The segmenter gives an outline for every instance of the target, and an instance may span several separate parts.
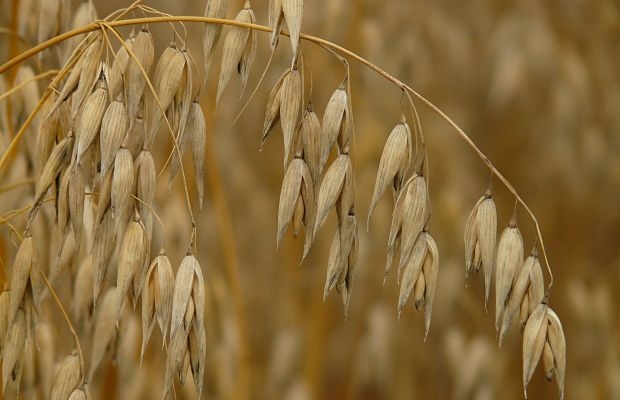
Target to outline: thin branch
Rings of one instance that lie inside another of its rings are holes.
[[[67,324],[70,331],[74,338],[75,343],[78,353],[80,362],[82,381],[83,381],[85,373],[84,362],[84,358],[79,338],[73,325],[58,296],[56,292],[51,285],[45,273],[41,270],[41,274],[45,283],[53,297],[59,308]]]
[[[457,133],[474,151],[493,173],[515,197],[518,203],[522,205],[530,217],[535,226],[538,238],[550,278],[547,292],[553,286],[553,275],[551,270],[538,221],[529,207],[520,196],[514,187],[491,162],[464,131],[449,117],[434,104],[412,88],[378,66],[354,52],[332,42],[312,35],[300,34],[300,38],[329,48],[371,69],[400,88],[407,91],[417,98],[448,123]],[[220,24],[252,29],[257,31],[272,32],[272,28],[266,26],[225,19],[194,16],[172,16],[170,17],[151,17],[112,21],[105,24],[109,27],[116,27],[150,23],[165,23],[177,21]],[[96,30],[100,28],[102,22],[98,21],[62,34],[44,42],[22,53],[0,66],[0,75],[20,63],[47,48],[74,36]],[[6,152],[0,161],[0,170],[5,162]],[[288,37],[288,32],[283,31],[280,33]],[[16,137],[21,136],[19,131]]]

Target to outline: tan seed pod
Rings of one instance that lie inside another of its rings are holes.
[[[155,315],[164,340],[165,340],[170,323],[174,289],[174,275],[170,261],[165,253],[162,249],[149,268],[147,275],[148,289],[145,285],[143,296],[149,297],[152,296],[154,300]]]
[[[527,398],[526,388],[541,357],[547,334],[547,321],[546,304],[540,304],[528,319],[523,335],[523,384],[525,397]]]
[[[157,64],[153,79],[153,86],[155,90],[156,99],[151,92],[147,97],[147,112],[150,113],[151,118],[146,120],[150,122],[146,143],[146,148],[150,149],[163,118],[163,114],[171,104],[178,89],[181,83],[186,62],[185,58],[182,52],[177,48],[175,43],[173,43],[164,50]]]
[[[175,178],[182,163],[182,159],[188,148],[193,145],[192,141],[197,130],[200,130],[206,132],[206,124],[202,110],[198,102],[196,100],[187,106],[187,116],[182,116],[183,111],[179,111],[179,118],[182,119],[185,117],[186,123],[184,128],[179,127],[179,132],[176,139],[176,143],[177,149],[173,149],[172,157],[170,165],[170,170],[169,183],[171,184],[173,179]],[[194,154],[194,149],[192,149],[192,154]],[[204,147],[202,147],[202,151],[204,152]]]
[[[423,264],[423,271],[425,278],[426,287],[425,292],[425,302],[424,306],[425,312],[425,341],[429,331],[434,299],[438,277],[438,249],[435,241],[430,234],[426,234],[425,236],[428,248],[428,253]]]
[[[408,124],[404,121],[396,125],[389,135],[383,150],[378,170],[372,199],[368,215],[367,225],[369,225],[371,215],[379,200],[390,184],[397,188],[402,187],[402,182],[397,182],[397,180],[401,180],[404,170],[408,168],[411,155],[409,150],[410,146],[411,136]]]
[[[549,344],[549,341],[547,340],[544,345],[542,357],[543,359],[543,363],[545,371],[545,375],[546,379],[550,382],[553,378],[555,367],[554,362],[554,358],[553,353]]]
[[[206,23],[205,25],[203,39],[203,50],[205,65],[205,81],[208,74],[208,66],[210,63],[210,57],[214,48],[218,41],[222,31],[222,24],[214,24]],[[204,16],[208,18],[225,18],[227,7],[227,0],[208,0],[205,8]]]
[[[277,248],[278,248],[290,221],[292,219],[301,189],[303,170],[306,164],[300,159],[296,158],[291,163],[286,170],[281,189],[278,212]]]
[[[392,216],[387,248],[387,257],[383,283],[384,285],[392,266],[394,254],[402,236],[402,230],[403,220],[408,188],[412,181],[412,179],[408,179],[405,183],[396,200]]]
[[[133,51],[134,35],[126,39],[114,56],[114,61],[108,76],[108,85],[111,98],[115,100],[123,93],[124,83],[124,77],[127,72],[127,68],[130,57],[129,54],[129,50]]]
[[[26,319],[23,310],[18,309],[11,321],[3,344],[4,348],[2,362],[2,371],[3,393],[6,394],[7,385],[14,380],[18,382],[21,376],[24,352],[23,352],[26,336]]]
[[[96,302],[100,290],[110,261],[114,251],[116,243],[116,239],[114,221],[111,210],[109,209],[103,216],[101,222],[97,225],[95,229],[92,249],[91,251],[93,267],[93,301]]]
[[[51,115],[75,90],[74,99],[74,108],[72,114],[75,115],[75,110],[80,108],[83,101],[95,82],[98,76],[97,71],[99,64],[102,48],[102,38],[100,30],[88,35],[86,43],[82,53],[79,48],[74,53],[78,58],[64,84],[54,105],[50,111]],[[90,86],[86,92],[86,86]],[[85,78],[84,82],[81,78]],[[94,76],[90,77],[91,73]]]
[[[359,241],[357,226],[357,221],[355,224],[355,232],[352,244],[346,260],[347,263],[346,268],[346,273],[343,269],[336,288],[340,294],[344,309],[345,319],[347,318],[349,305],[352,294],[352,289],[358,261]],[[349,217],[354,217],[354,215],[349,215]]]
[[[564,333],[560,319],[557,315],[551,308],[547,307],[546,311],[548,323],[547,339],[553,354],[556,380],[561,400],[564,400],[564,390],[566,366],[566,342]]]
[[[535,247],[532,251],[534,258],[530,273],[530,285],[528,289],[529,300],[528,312],[530,315],[534,310],[537,305],[542,302],[545,294],[544,280],[541,265],[537,256],[537,251]]]
[[[195,277],[192,287],[192,299],[195,307],[194,318],[197,324],[204,325],[204,319],[206,298],[204,277],[200,266],[197,261],[193,264]]]
[[[87,392],[83,389],[81,388],[77,388],[70,395],[68,400],[85,400],[89,399],[89,396],[87,396]]]
[[[149,151],[143,150],[138,156],[135,163],[136,177],[136,195],[141,200],[137,205],[141,217],[147,230],[147,236],[150,240],[152,232],[152,217],[153,219],[151,208],[154,204],[156,187],[156,171],[153,157]]]
[[[93,272],[94,274],[92,257],[88,256],[80,264],[75,279],[73,297],[73,315],[75,320],[79,322],[84,321],[88,322],[91,318],[93,309]]]
[[[354,216],[348,216],[345,221],[341,229],[337,230],[330,251],[328,262],[328,268],[324,287],[323,302],[327,296],[336,285],[342,275],[346,277],[348,256],[353,245],[357,231],[356,221]]]
[[[34,253],[33,240],[32,236],[26,236],[20,245],[17,251],[11,272],[11,280],[9,321],[13,321],[18,309],[23,302],[24,297],[26,293],[31,270],[34,263]]]
[[[76,90],[72,98],[72,115],[75,117],[81,108],[86,99],[99,78],[101,56],[103,48],[103,43],[100,33],[84,52],[79,61],[81,65],[79,79]],[[63,99],[64,87],[59,99]],[[71,80],[71,76],[69,76],[67,83]]]
[[[320,137],[321,135],[321,127],[320,122],[316,114],[313,110],[312,102],[310,101],[302,119],[300,136],[303,150],[303,157],[312,175],[314,187],[318,187],[320,179],[320,169],[321,147]]]
[[[193,378],[200,399],[204,383],[204,374],[206,358],[206,332],[204,326],[194,322],[189,334],[190,359]]]
[[[206,122],[204,114],[198,102],[193,102],[190,114],[190,118],[188,121],[188,129],[191,135],[192,158],[193,160],[196,179],[196,185],[198,196],[199,208],[202,209],[204,194],[204,172],[206,137]]]
[[[114,159],[124,140],[129,126],[129,121],[126,108],[123,102],[117,100],[110,103],[103,116],[101,124],[100,141],[101,160],[100,177],[105,176],[114,163]]]
[[[293,68],[286,76],[282,84],[280,106],[280,115],[284,141],[284,163],[285,169],[288,162],[290,153],[294,143],[294,133],[296,132],[301,104],[303,95],[303,90],[301,76],[297,68]]]
[[[246,28],[231,27],[225,39],[223,47],[222,61],[217,93],[216,98],[216,104],[217,104],[234,71],[237,70],[240,74],[240,64],[248,46],[248,42],[250,38],[250,30]],[[253,12],[250,7],[249,1],[246,1],[243,9],[239,12],[235,18],[236,21],[247,23],[253,23],[256,19]]]
[[[285,79],[290,73],[290,69],[287,69],[280,77],[272,89],[267,101],[265,117],[261,142],[261,146],[263,146],[267,139],[271,131],[280,119],[280,111],[282,94],[282,87]]]
[[[248,40],[237,68],[238,75],[240,82],[240,99],[243,97],[252,65],[256,55],[257,47],[257,34],[254,30],[250,30]],[[249,10],[250,23],[255,24],[257,23],[256,17],[251,7]],[[249,7],[249,1],[247,1],[245,5]]]
[[[51,400],[61,400],[68,399],[72,392],[76,389],[80,382],[82,377],[82,371],[80,371],[80,361],[77,353],[68,356],[62,361],[55,376],[55,380],[51,395]]]
[[[134,219],[127,227],[122,242],[119,257],[117,280],[116,325],[120,319],[120,312],[129,288],[136,273],[145,261],[147,244],[143,225],[139,219]]]
[[[427,222],[429,215],[429,207],[428,190],[424,176],[415,174],[411,179],[411,182],[406,185],[407,189],[402,191],[401,195],[405,195],[402,211],[402,223],[401,244],[399,270],[401,270],[408,261],[415,242],[419,234]],[[392,243],[393,238],[387,242]]]
[[[402,275],[402,279],[400,282],[400,287],[398,307],[398,317],[399,319],[403,308],[412,291],[420,273],[422,270],[425,259],[428,257],[428,242],[425,236],[429,234],[423,231],[418,236],[412,249],[411,255],[406,264],[399,268],[399,276]],[[404,269],[401,275],[400,269]]]
[[[505,309],[508,299],[509,294],[513,286],[513,283],[516,277],[518,269],[523,264],[523,242],[514,215],[509,224],[504,230],[500,238],[497,251],[496,292],[496,332],[500,330],[501,317]]]
[[[328,212],[333,208],[346,185],[346,181],[352,180],[352,165],[349,156],[345,154],[341,154],[332,164],[324,176],[318,196],[317,215],[313,236],[315,236],[318,230],[323,224],[327,217]]]
[[[148,75],[153,64],[154,58],[154,44],[152,36],[146,25],[137,34],[133,43],[132,50],[134,57],[130,57],[128,62],[126,79],[125,84],[125,90],[127,101],[127,112],[129,120],[133,120],[137,114],[146,85],[146,77],[144,71]]]
[[[414,285],[413,294],[414,292],[414,302],[416,310],[420,311],[424,305],[424,296],[425,288],[426,284],[423,271],[421,271]]]
[[[114,226],[122,227],[128,210],[132,209],[133,203],[132,195],[134,188],[135,174],[133,160],[130,152],[125,148],[121,148],[116,154],[112,179],[111,194],[111,207],[114,218],[116,222]]]
[[[293,55],[293,59],[297,58],[298,48],[303,15],[303,0],[282,0],[282,7],[287,24],[289,29]]]
[[[469,216],[465,230],[466,280],[472,268],[478,269],[482,266],[485,276],[485,308],[489,297],[497,232],[497,214],[495,205],[490,192],[486,192],[478,201]]]
[[[100,79],[97,85],[97,89],[86,99],[84,106],[80,114],[76,141],[77,153],[77,163],[81,162],[86,152],[97,137],[101,126],[103,116],[107,107],[108,93],[106,79]]]
[[[117,328],[115,322],[115,312],[117,292],[117,287],[111,287],[105,292],[99,305],[96,310],[95,325],[93,332],[93,338],[92,343],[88,382],[92,381],[94,374],[106,355],[110,350],[114,344],[117,333]]]
[[[193,283],[195,276],[195,271],[200,268],[198,262],[194,256],[188,253],[183,259],[177,271],[174,287],[174,294],[172,306],[171,325],[170,335],[175,335],[176,331],[181,326],[192,294]]]
[[[272,29],[270,42],[273,51],[277,45],[279,38],[281,28],[284,18],[284,14],[282,8],[282,0],[269,0],[269,11],[268,15],[269,21],[269,25]]]
[[[54,182],[62,169],[70,160],[74,139],[71,134],[57,144],[47,161],[40,176],[37,181],[33,206],[30,212],[29,221],[32,221],[38,210],[48,189]]]
[[[66,239],[67,231],[69,224],[70,220],[69,201],[69,184],[71,177],[71,169],[69,168],[65,170],[65,171],[61,179],[60,184],[58,191],[57,202],[57,222],[58,230],[62,237]]]
[[[322,145],[320,169],[321,171],[326,163],[330,152],[335,144],[342,125],[343,119],[347,106],[348,100],[344,81],[332,95],[326,107],[321,126],[322,128],[321,145]]]
[[[174,376],[179,374],[181,372],[186,352],[189,346],[187,333],[183,329],[179,329],[171,333],[171,337],[166,358],[165,375],[163,398],[165,398],[172,387]]]
[[[523,264],[517,271],[503,315],[503,316],[499,338],[499,345],[501,346],[504,337],[507,333],[517,312],[519,311],[530,282],[531,269],[535,259],[534,255],[530,255]]]
[[[70,174],[68,191],[69,215],[76,245],[76,252],[79,252],[82,234],[82,230],[84,214],[85,192],[85,181],[80,165],[74,165],[73,167],[69,167]]]
[[[522,301],[520,305],[519,314],[519,318],[520,330],[522,334],[527,322],[528,318],[531,314],[529,312],[530,303],[529,298],[529,294],[526,292],[523,297]]]
[[[45,164],[49,157],[55,145],[57,132],[59,128],[59,118],[60,110],[58,110],[46,118],[41,118],[38,129],[37,136],[37,144],[35,160],[36,166],[36,172],[37,176],[40,176]],[[53,106],[54,96],[50,96],[46,102],[46,110]],[[0,101],[0,119],[6,118],[5,122],[8,122],[8,117],[4,117],[2,113],[2,104]],[[0,131],[5,131],[0,122]],[[1,82],[0,84],[0,91],[4,92]],[[2,136],[0,133],[0,147],[2,144]]]

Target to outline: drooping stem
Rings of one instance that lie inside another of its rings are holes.
[[[74,338],[75,343],[79,357],[81,372],[82,382],[85,374],[84,362],[84,358],[79,338],[73,325],[56,292],[51,285],[45,273],[42,270],[41,273],[42,277],[51,294],[58,306],[65,320],[70,331]]]
[[[332,42],[312,35],[300,34],[301,39],[327,47],[371,69],[384,78],[417,98],[451,126],[456,132],[474,151],[493,173],[515,197],[519,204],[523,206],[535,226],[538,239],[550,279],[547,291],[553,286],[553,276],[548,259],[539,223],[532,211],[513,186],[471,139],[457,124],[434,104],[411,87],[363,57],[343,47]],[[166,23],[178,21],[187,22],[208,23],[233,26],[267,32],[272,32],[271,27],[232,20],[194,16],[169,16],[164,17],[150,17],[111,21],[105,24],[111,28],[149,23]],[[95,22],[83,27],[75,29],[57,36],[30,49],[13,58],[0,67],[1,74],[43,50],[74,36],[93,31],[100,28],[101,22]],[[6,152],[0,161],[0,169],[5,165]],[[281,34],[288,36],[288,32],[282,31]],[[19,141],[20,133],[14,138]],[[13,141],[9,149],[14,148]]]

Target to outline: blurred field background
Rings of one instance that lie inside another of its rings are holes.
[[[214,62],[203,104],[208,120],[206,205],[199,217],[198,256],[206,273],[209,302],[207,322],[208,345],[206,386],[208,398],[303,399],[521,399],[521,336],[515,326],[500,350],[496,342],[492,304],[485,314],[482,276],[474,276],[465,287],[463,232],[467,215],[488,184],[489,171],[446,123],[418,103],[429,153],[432,218],[430,228],[441,251],[439,281],[429,338],[424,343],[422,315],[409,304],[398,323],[396,312],[398,289],[394,275],[382,286],[392,202],[386,195],[375,211],[369,232],[360,229],[360,260],[347,321],[335,294],[322,303],[323,287],[335,216],[322,228],[307,260],[300,266],[303,242],[289,234],[276,252],[277,205],[283,173],[281,132],[278,126],[261,153],[258,148],[268,92],[290,61],[290,44],[283,40],[262,86],[236,126],[230,125],[248,96],[238,103],[238,84],[230,85],[216,111],[214,102],[219,64]],[[303,31],[343,45],[376,63],[430,99],[458,123],[514,185],[539,219],[555,279],[549,302],[563,322],[568,348],[566,394],[571,399],[620,399],[620,253],[620,6],[616,1],[555,0],[387,1],[369,0],[305,0]],[[355,127],[356,204],[360,225],[367,214],[380,155],[387,135],[399,119],[404,105],[400,90],[368,70],[352,63],[352,86]],[[139,368],[140,322],[138,314],[124,326],[114,364],[108,360],[91,386],[94,398],[159,398],[164,367],[159,348],[154,344]],[[178,266],[188,241],[188,223],[179,179],[168,194],[165,173],[159,188],[157,209],[168,229],[170,259]],[[321,118],[327,100],[344,76],[341,64],[323,49],[307,43],[303,48],[312,72],[315,109]],[[54,305],[45,303],[46,319],[54,324],[52,364],[71,350],[71,339]],[[151,1],[146,4],[175,15],[203,15],[204,0]],[[528,388],[529,399],[558,398],[555,382],[547,383],[540,366]],[[515,200],[494,180],[500,231],[507,224]],[[259,49],[247,89],[254,89],[268,58],[268,34],[259,34]],[[24,207],[33,187],[0,195],[0,212]],[[15,250],[9,228],[0,229],[0,254],[3,265],[13,261]],[[534,226],[519,208],[519,222],[527,253],[534,243]],[[201,58],[201,26],[188,24],[190,51]],[[100,17],[128,4],[125,0],[94,1]],[[158,55],[171,38],[167,26],[154,27]],[[267,24],[267,1],[252,2],[260,24]],[[10,1],[0,3],[0,24],[11,27]],[[58,280],[57,288],[68,303],[71,297],[71,279]],[[230,0],[228,17],[232,19],[243,2]],[[36,0],[22,0],[22,12],[33,12]],[[18,171],[2,176],[1,186],[9,185]],[[179,398],[193,398],[193,390],[177,389]],[[163,146],[156,160],[161,168],[167,150]],[[1,57],[6,61],[9,50],[3,43]]]

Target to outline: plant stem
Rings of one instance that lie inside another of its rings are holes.
[[[548,259],[540,227],[537,219],[529,207],[513,186],[471,139],[456,123],[435,105],[411,87],[363,57],[341,46],[329,41],[312,35],[300,34],[300,38],[329,48],[371,69],[400,88],[407,91],[420,100],[454,129],[457,133],[474,151],[493,173],[515,197],[518,203],[522,205],[535,225],[536,231],[550,279],[547,291],[553,286],[553,276]],[[167,17],[149,17],[112,21],[105,23],[109,27],[117,27],[150,23],[188,22],[221,24],[267,32],[272,32],[271,28],[266,26],[241,22],[233,20],[195,16],[171,16]],[[47,48],[74,36],[101,28],[101,22],[95,22],[83,27],[75,29],[57,36],[30,49],[13,58],[0,67],[0,74]],[[0,160],[0,170],[3,166],[6,153]],[[280,32],[287,37],[289,32]],[[24,132],[18,132],[17,137]],[[15,146],[11,143],[10,149]]]
[[[82,383],[84,378],[85,373],[84,364],[84,358],[79,338],[70,319],[57,295],[56,291],[53,289],[45,273],[41,270],[41,274],[45,283],[53,297],[59,308],[67,324],[70,331],[74,338],[75,343],[78,353],[80,361]]]

